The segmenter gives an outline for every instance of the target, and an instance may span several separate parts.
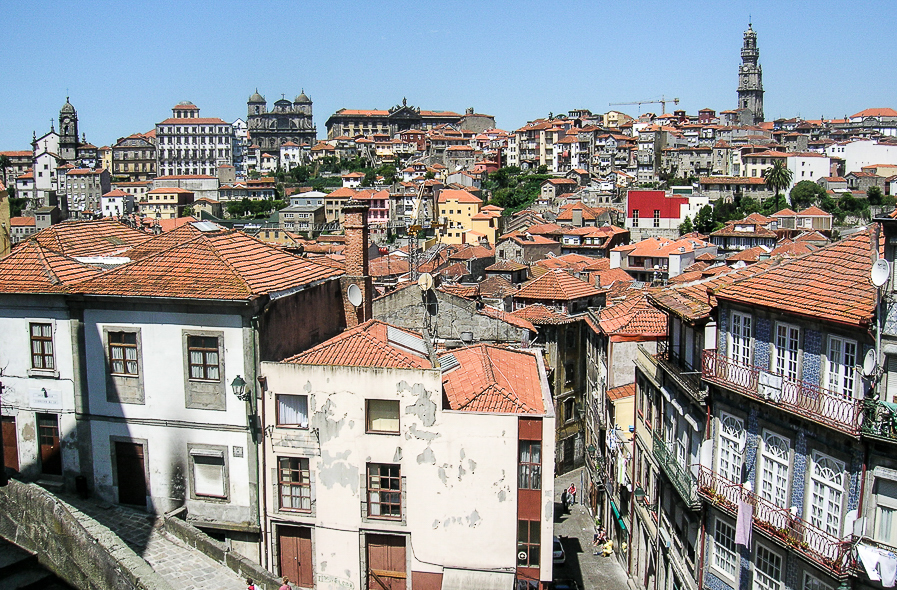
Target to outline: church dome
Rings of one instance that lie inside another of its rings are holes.
[[[262,103],[266,102],[263,96],[260,95],[257,90],[249,97],[249,98],[248,102],[253,103]]]
[[[69,113],[73,114],[76,112],[74,107],[70,104],[68,96],[66,102],[60,110],[60,113]]]
[[[192,101],[184,100],[186,101],[182,101],[177,104],[178,107],[195,107],[194,103],[190,102]]]
[[[310,98],[304,93],[304,89],[303,88],[300,95],[295,98],[294,103],[297,104],[309,104],[312,102]]]

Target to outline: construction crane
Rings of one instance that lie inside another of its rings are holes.
[[[629,102],[614,103],[610,103],[609,106],[637,105],[649,104],[660,103],[662,106],[662,114],[665,114],[665,107],[667,102],[671,102],[675,105],[679,104],[679,98],[667,99],[663,95],[659,98],[660,99]]]

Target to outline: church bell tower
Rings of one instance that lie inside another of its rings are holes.
[[[751,113],[747,118],[755,125],[764,121],[763,103],[762,68],[758,63],[759,53],[756,32],[752,30],[752,26],[749,22],[748,30],[744,32],[743,46],[741,52],[742,63],[739,68],[739,81],[737,93],[738,99],[737,111],[747,110]]]

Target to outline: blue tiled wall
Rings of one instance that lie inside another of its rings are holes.
[[[803,381],[816,385],[821,384],[821,379],[823,363],[823,345],[824,335],[816,330],[805,330],[804,345],[804,350],[802,362],[802,370],[801,377]]]
[[[756,478],[756,462],[759,439],[759,424],[758,411],[756,407],[751,407],[750,413],[747,419],[746,430],[746,441],[744,455],[744,470],[746,477],[746,481],[754,482]]]
[[[850,474],[850,480],[848,494],[848,501],[847,510],[853,510],[858,508],[861,484],[861,477],[863,466],[863,453],[862,449],[857,448],[853,450],[851,464],[847,466]]]
[[[771,322],[765,318],[756,318],[756,328],[753,360],[753,364],[761,369],[768,370],[770,365]]]
[[[708,568],[704,581],[704,587],[709,590],[735,590],[729,584],[714,574],[710,572]]]
[[[727,345],[727,337],[729,313],[729,307],[720,306],[719,311],[718,328],[717,332],[718,338],[718,351],[725,354]]]
[[[792,486],[791,505],[798,508],[798,514],[803,515],[803,508],[807,462],[807,447],[806,436],[803,431],[799,431],[794,442],[794,452]]]

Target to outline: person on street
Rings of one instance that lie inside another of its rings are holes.
[[[568,511],[568,490],[564,489],[561,493],[562,514],[566,514]]]
[[[289,584],[289,578],[285,576],[282,579],[282,586],[278,589],[281,590],[292,590]]]

